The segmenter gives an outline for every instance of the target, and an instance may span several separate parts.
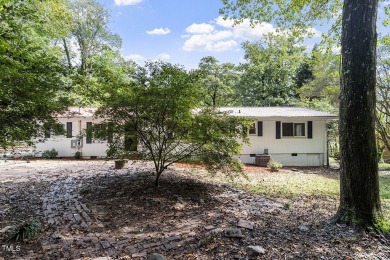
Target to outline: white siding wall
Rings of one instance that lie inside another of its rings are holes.
[[[40,155],[43,151],[48,150],[54,149],[58,151],[58,157],[70,157],[74,156],[77,151],[81,152],[83,157],[95,156],[100,157],[106,157],[106,151],[108,148],[107,141],[100,142],[97,140],[92,139],[92,143],[87,145],[85,135],[83,138],[83,143],[82,147],[76,148],[71,148],[71,140],[76,140],[77,135],[84,132],[86,128],[86,122],[91,122],[94,124],[99,123],[103,121],[102,119],[86,118],[82,118],[58,118],[58,121],[66,127],[66,122],[72,122],[72,138],[67,138],[66,134],[58,136],[53,136],[53,134],[43,143],[37,143],[35,146],[35,151]]]
[[[263,136],[257,136],[257,130],[255,135],[249,135],[250,144],[248,145],[244,144],[240,158],[245,163],[255,164],[255,158],[250,156],[250,154],[264,154],[264,149],[268,149],[268,152],[274,160],[281,162],[285,166],[322,166],[326,161],[326,124],[325,120],[319,120],[315,118],[294,119],[288,118],[278,118],[273,120],[257,118],[253,121],[263,121]],[[281,139],[276,139],[276,121],[299,123],[305,123],[305,137],[285,137],[281,136]],[[311,139],[307,138],[308,132],[308,121],[313,121],[313,138]],[[292,156],[292,154],[296,154],[296,156]]]
[[[242,153],[239,157],[244,163],[255,164],[255,158],[249,156],[252,154],[263,154],[266,148],[272,159],[280,162],[285,166],[323,166],[326,162],[326,124],[325,120],[319,120],[316,118],[293,119],[289,118],[276,118],[272,120],[259,118],[253,120],[256,124],[257,129],[257,121],[263,121],[263,136],[258,136],[256,131],[256,135],[249,135],[250,145],[244,144],[242,149]],[[82,156],[88,157],[91,156],[105,157],[108,146],[107,141],[100,142],[93,139],[91,144],[87,144],[85,136],[83,138],[83,147],[77,148],[71,148],[71,140],[75,140],[78,134],[85,131],[86,127],[86,122],[99,123],[103,119],[83,118],[59,118],[58,121],[66,126],[66,122],[72,122],[72,138],[66,138],[66,135],[56,136],[52,136],[43,143],[36,144],[35,151],[39,154],[46,150],[56,149],[59,152],[58,157],[71,157],[78,151],[82,152]],[[305,123],[306,131],[305,129],[306,137],[285,137],[281,136],[281,139],[276,139],[276,121],[299,123]],[[308,129],[307,121],[313,121],[313,139],[307,139]],[[296,153],[296,157],[291,155]]]

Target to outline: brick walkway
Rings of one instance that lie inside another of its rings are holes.
[[[277,259],[336,259],[348,257],[355,259],[388,259],[390,254],[388,240],[379,236],[361,235],[344,225],[328,225],[322,221],[336,209],[334,201],[327,198],[312,198],[298,197],[287,202],[291,204],[291,209],[261,196],[252,195],[232,188],[228,185],[208,182],[197,176],[192,177],[181,170],[168,170],[161,179],[163,185],[157,190],[150,187],[154,177],[152,166],[141,162],[129,164],[122,170],[115,170],[113,161],[72,161],[40,160],[28,162],[19,160],[5,162],[0,160],[0,229],[30,218],[36,218],[43,224],[43,228],[36,238],[31,241],[10,244],[22,246],[22,250],[9,253],[0,252],[0,260],[11,259],[81,259],[85,260],[130,259],[145,259],[146,255],[152,253],[161,253],[169,259],[196,259],[200,260],[217,259],[246,259],[250,256],[248,249],[258,246],[266,252],[258,258]]]
[[[247,201],[240,198],[242,192],[228,189],[223,193],[218,195],[218,199],[231,202],[224,206],[224,212],[219,213],[213,212],[195,215],[191,212],[184,213],[179,210],[172,210],[171,216],[159,216],[157,212],[155,217],[150,221],[150,225],[161,228],[158,232],[144,232],[140,223],[131,223],[126,227],[114,229],[107,228],[106,223],[102,222],[98,205],[90,208],[81,202],[84,185],[90,182],[93,178],[106,177],[130,176],[135,173],[154,169],[149,165],[139,162],[130,165],[124,170],[113,170],[113,162],[97,161],[32,161],[28,163],[24,161],[9,161],[0,163],[0,172],[3,177],[2,183],[22,181],[45,181],[49,183],[48,191],[42,198],[42,207],[37,209],[36,214],[44,219],[46,233],[41,236],[41,252],[30,252],[31,259],[107,259],[112,258],[117,259],[144,258],[147,253],[157,252],[167,255],[169,251],[187,243],[194,243],[195,238],[209,233],[220,232],[225,228],[233,226],[237,223],[238,217],[243,218],[260,214],[260,208],[272,210],[283,207],[264,199],[253,200],[253,197]],[[12,174],[6,173],[12,168]]]

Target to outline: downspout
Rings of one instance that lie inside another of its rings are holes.
[[[79,132],[78,139],[82,138],[81,139],[80,146],[77,147],[77,150],[82,153],[82,147],[81,145],[83,141],[82,133],[81,129],[82,131],[81,126],[82,128],[82,120],[79,120]]]
[[[329,160],[329,144],[327,132],[328,132],[328,127],[327,129],[328,124],[328,120],[325,120],[325,152],[324,156],[326,160],[326,168],[329,168],[330,167]]]

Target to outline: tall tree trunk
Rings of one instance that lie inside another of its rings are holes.
[[[72,66],[70,56],[69,49],[67,45],[66,39],[65,38],[61,39],[63,40],[63,44],[66,55],[67,60],[68,64],[68,67],[70,71],[72,68]]]
[[[337,220],[364,227],[374,224],[376,217],[381,216],[381,208],[379,194],[379,188],[376,141],[375,136],[375,116],[376,94],[375,90],[376,78],[376,21],[378,4],[377,0],[345,0],[343,9],[342,26],[342,65],[340,107],[340,125],[339,123],[341,154],[341,189],[339,210],[336,216]]]

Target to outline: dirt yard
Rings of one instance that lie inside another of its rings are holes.
[[[169,259],[390,259],[389,241],[383,235],[366,232],[357,232],[343,225],[331,225],[324,221],[330,218],[337,208],[337,195],[320,192],[330,185],[337,185],[336,171],[322,169],[285,169],[277,174],[255,167],[247,167],[247,178],[237,178],[243,182],[238,186],[237,181],[225,180],[220,177],[208,177],[203,170],[178,164],[164,172],[158,190],[152,187],[154,178],[152,165],[139,161],[128,163],[123,170],[114,170],[114,161],[83,161],[35,160],[30,162],[22,161],[0,161],[0,240],[0,259],[144,259],[147,254],[160,253]],[[44,225],[39,235],[30,241],[20,242],[4,242],[7,227],[29,219],[36,219]],[[293,182],[289,185],[274,187],[281,182],[279,178],[296,180],[297,175],[301,179],[307,176],[308,182]],[[325,177],[329,182],[317,181],[317,176]],[[305,186],[318,185],[314,192]],[[258,246],[255,251],[249,246]]]

